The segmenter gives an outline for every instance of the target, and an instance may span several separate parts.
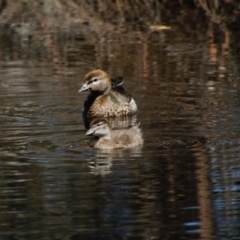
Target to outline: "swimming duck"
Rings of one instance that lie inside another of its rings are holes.
[[[80,88],[79,92],[90,91],[90,93],[84,103],[84,107],[82,113],[84,118],[87,117],[107,117],[128,116],[133,115],[137,113],[137,106],[134,100],[130,94],[126,92],[122,86],[123,82],[123,78],[119,77],[115,79],[111,79],[111,77],[105,72],[101,70],[93,70],[85,75],[84,80],[84,85]]]
[[[111,127],[106,119],[99,119],[99,118],[92,121],[90,129],[86,132],[86,136],[92,135],[97,137],[98,139],[94,145],[93,147],[97,149],[111,149],[128,148],[132,148],[138,146],[143,145],[143,140],[141,131],[138,126],[134,126],[130,128],[126,129],[116,130],[112,130]]]

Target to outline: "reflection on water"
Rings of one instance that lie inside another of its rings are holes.
[[[122,123],[121,119],[115,118],[115,122],[119,122],[113,125],[118,127],[118,129],[114,129],[112,124],[110,123],[114,121],[112,120],[111,122],[106,119],[102,118],[96,118],[91,122],[90,127],[86,133],[86,135],[90,136],[91,135],[95,136],[98,139],[93,143],[93,147],[97,149],[124,149],[136,147],[140,147],[144,144],[143,143],[142,133],[138,125],[131,125],[126,128],[126,127],[119,128],[119,126],[124,125],[125,121]]]
[[[164,30],[153,28],[138,31],[110,33],[93,37],[90,27],[85,23],[83,33],[65,32],[61,36],[42,25],[44,32],[36,28],[33,36],[29,38],[9,25],[4,27],[0,35],[0,156],[0,239],[202,239],[240,239],[240,185],[239,146],[240,133],[239,114],[240,95],[239,90],[239,37],[237,33],[219,29],[211,24],[202,26],[194,32],[190,29],[182,31],[179,24],[173,22],[170,28]],[[92,138],[85,135],[89,124],[82,119],[81,112],[85,95],[79,95],[78,91],[85,73],[96,68],[101,68],[115,76],[124,76],[126,88],[133,96],[137,103],[139,110],[138,118],[108,119],[114,131],[139,126],[143,135],[144,145],[140,148],[105,150],[97,150],[89,147]],[[217,33],[221,30],[221,38]],[[207,33],[201,30],[207,28]]]
[[[96,136],[89,145],[96,149],[93,159],[88,161],[91,163],[89,166],[93,174],[98,174],[102,176],[111,173],[111,168],[115,159],[122,158],[137,157],[141,158],[141,151],[143,143],[143,139],[141,130],[139,127],[139,123],[137,123],[137,115],[128,117],[106,118],[89,118],[83,119],[90,121],[90,128],[85,135],[91,136],[90,135]]]

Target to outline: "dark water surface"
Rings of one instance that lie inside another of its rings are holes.
[[[0,43],[0,140],[0,239],[8,240],[23,239],[172,239],[240,239],[240,107],[240,61],[234,43],[234,33],[231,37],[232,45],[225,43],[229,41],[228,31],[217,43],[212,35],[204,33],[195,38],[191,38],[187,35],[177,35],[172,29],[123,34],[110,34],[91,42],[67,32],[60,37],[57,32],[51,33],[54,41],[50,41],[43,33],[37,31],[32,39],[2,32]],[[92,137],[85,136],[86,130],[80,113],[87,93],[78,93],[85,73],[96,68],[101,68],[110,73],[112,77],[124,76],[124,86],[135,98],[139,108],[138,121],[144,137],[144,146],[140,149],[103,151],[93,149],[88,145]]]

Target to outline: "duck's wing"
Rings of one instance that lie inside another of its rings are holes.
[[[122,85],[124,81],[122,76],[118,76],[118,77],[114,79],[110,79],[112,80],[112,90],[110,94],[111,95],[116,97],[120,102],[122,101],[126,102],[124,101],[130,102],[132,98],[132,96],[127,92],[125,90]]]
[[[127,102],[128,103],[130,102],[132,98],[131,94],[130,94],[127,92],[125,90],[122,86],[118,86],[116,87],[111,90],[110,94],[109,94],[113,101],[117,102],[119,104],[123,103],[123,104]]]
[[[122,85],[124,81],[122,76],[120,76],[114,79],[111,79],[112,83],[112,88],[114,88]]]

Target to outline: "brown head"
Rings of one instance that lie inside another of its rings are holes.
[[[88,91],[88,90],[92,92],[98,92],[102,94],[106,94],[111,91],[112,85],[112,84],[110,76],[105,72],[101,70],[93,70],[85,75],[84,79],[84,83],[80,90],[78,91],[81,92]]]

